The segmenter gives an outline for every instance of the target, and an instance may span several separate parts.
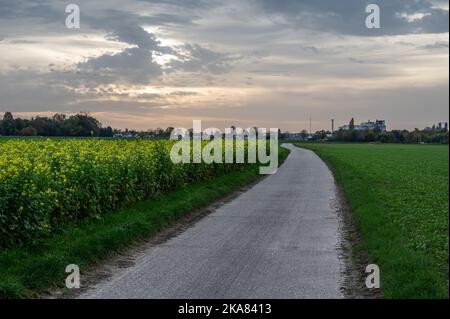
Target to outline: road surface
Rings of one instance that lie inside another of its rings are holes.
[[[80,298],[186,298],[191,299],[206,298],[341,298],[342,268],[338,253],[339,247],[338,217],[334,207],[336,192],[333,178],[327,166],[311,151],[297,148],[289,144],[287,148],[291,149],[291,154],[276,174],[268,177],[235,199],[225,204],[184,232],[164,243],[150,248],[136,260],[135,265],[122,271],[84,293]]]

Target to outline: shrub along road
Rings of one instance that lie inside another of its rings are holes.
[[[80,298],[341,298],[342,271],[338,252],[339,240],[338,217],[334,207],[336,192],[333,177],[326,165],[311,151],[287,145],[291,154],[276,174],[268,177],[240,196],[222,206],[187,230],[166,242],[150,248],[138,257],[134,266],[121,271],[84,293]]]

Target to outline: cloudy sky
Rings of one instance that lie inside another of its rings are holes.
[[[307,127],[311,115],[314,130],[329,129],[331,117],[340,125],[354,117],[358,122],[370,119],[386,119],[389,129],[424,127],[449,118],[449,1],[429,0],[127,0],[0,0],[0,111],[12,111],[15,116],[27,117],[38,114],[89,112],[106,124],[119,128],[143,129],[172,126],[192,127],[192,120],[203,120],[207,126],[227,127],[233,124],[242,126],[277,127],[294,132]],[[377,2],[381,10],[381,29],[365,28],[366,5]],[[77,3],[81,11],[81,29],[67,29],[65,8],[68,3]]]

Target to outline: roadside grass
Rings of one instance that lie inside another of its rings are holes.
[[[77,264],[82,271],[99,264],[107,258],[132,245],[137,243],[141,240],[150,238],[159,231],[174,224],[176,220],[188,214],[194,210],[204,207],[221,198],[260,178],[259,171],[259,165],[251,165],[241,170],[215,177],[209,180],[198,182],[141,202],[113,213],[104,215],[101,219],[84,221],[77,225],[69,225],[62,231],[48,238],[37,239],[34,243],[21,246],[0,252],[0,299],[37,298],[44,289],[60,287],[64,286],[66,276],[65,269],[68,264]],[[280,148],[279,154],[280,164],[286,159],[289,153],[288,149]]]
[[[361,248],[369,254],[370,262],[380,265],[383,298],[448,298],[449,244],[449,170],[449,146],[427,145],[386,145],[364,144],[319,144],[297,143],[298,146],[313,150],[330,165],[338,184],[342,187],[362,238]]]

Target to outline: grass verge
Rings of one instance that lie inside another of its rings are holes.
[[[67,275],[64,268],[70,264],[77,264],[82,271],[98,264],[103,260],[143,239],[149,238],[164,228],[174,224],[181,217],[197,209],[204,207],[221,198],[260,178],[258,165],[252,165],[242,170],[216,177],[210,180],[199,182],[136,204],[132,206],[104,216],[101,220],[88,220],[76,225],[67,226],[64,230],[48,238],[37,239],[33,244],[25,245],[0,252],[0,299],[34,298],[39,297],[39,292],[47,288],[63,286]],[[283,148],[279,150],[280,164],[287,158],[289,151]]]
[[[448,298],[449,213],[448,200],[449,182],[448,178],[449,152],[448,146],[345,144],[312,144],[306,143],[297,145],[312,150],[328,163],[333,171],[336,180],[343,190],[361,236],[361,247],[355,247],[368,252],[370,262],[380,265],[382,292],[384,298]]]

